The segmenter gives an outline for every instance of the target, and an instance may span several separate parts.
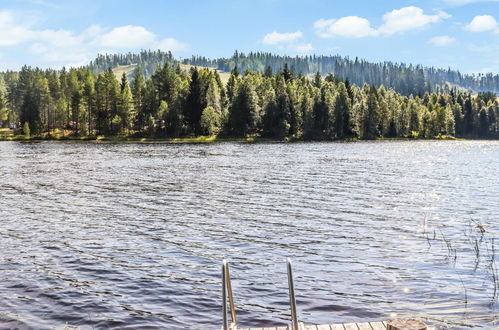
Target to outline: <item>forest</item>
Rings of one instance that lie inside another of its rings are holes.
[[[431,92],[441,87],[448,93],[453,87],[474,93],[485,92],[499,92],[499,75],[490,73],[486,74],[464,74],[455,70],[400,63],[386,62],[375,63],[356,58],[354,60],[337,55],[333,56],[316,55],[306,56],[284,56],[261,52],[251,52],[247,54],[236,51],[231,58],[210,59],[202,56],[194,56],[180,61],[175,59],[170,52],[152,51],[144,50],[137,54],[133,53],[121,54],[101,54],[87,66],[96,74],[114,67],[138,64],[145,78],[152,76],[158,67],[167,63],[174,65],[180,63],[197,66],[215,68],[222,72],[230,72],[236,65],[240,72],[254,71],[263,73],[268,66],[275,72],[283,68],[286,63],[296,74],[313,75],[318,72],[324,76],[331,73],[342,79],[348,79],[351,83],[361,86],[365,83],[392,88],[399,93],[406,96],[413,95],[422,97],[425,92]]]
[[[77,137],[116,136],[169,138],[175,137],[212,136],[242,137],[255,136],[281,140],[320,140],[398,138],[432,138],[445,136],[491,138],[499,138],[499,104],[494,93],[488,92],[475,94],[456,88],[438,88],[434,90],[405,95],[384,84],[357,84],[334,74],[305,75],[285,63],[275,71],[271,65],[262,70],[241,70],[235,63],[227,83],[223,83],[216,69],[195,67],[185,71],[171,56],[167,56],[163,64],[149,77],[144,75],[142,66],[136,67],[133,79],[129,80],[125,73],[118,79],[110,68],[103,71],[91,66],[58,70],[44,70],[25,66],[18,72],[0,73],[0,125],[7,128],[13,123],[26,134],[50,137],[61,133]]]
[[[351,83],[361,86],[366,83],[378,86],[383,85],[387,88],[391,88],[403,95],[417,95],[421,97],[425,92],[430,92],[438,87],[450,89],[456,87],[475,92],[499,92],[499,75],[490,73],[486,74],[463,74],[455,70],[430,67],[386,61],[378,64],[357,58],[353,59],[337,55],[333,56],[316,55],[291,57],[259,52],[246,54],[236,51],[232,57],[228,58],[208,59],[201,56],[196,56],[183,60],[183,64],[190,64],[200,66],[214,67],[222,71],[230,71],[236,64],[242,72],[247,70],[252,71],[264,72],[265,68],[270,67],[275,71],[279,70],[286,64],[297,73],[306,74],[314,74],[318,72],[322,75],[332,74],[343,79],[349,79]]]

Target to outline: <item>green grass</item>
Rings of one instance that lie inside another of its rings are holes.
[[[290,143],[295,142],[304,142],[305,140],[298,138],[287,138],[282,141],[261,137],[256,135],[245,137],[206,136],[174,138],[138,137],[122,136],[105,136],[101,135],[95,136],[71,136],[72,131],[64,130],[66,131],[56,130],[52,131],[50,135],[45,132],[41,134],[28,137],[22,134],[14,134],[14,131],[7,128],[0,128],[0,141],[19,141],[24,142],[35,141],[85,141],[99,143],[148,143],[203,144],[227,142],[246,143],[286,142]],[[420,136],[416,137],[411,136],[390,138],[379,138],[375,141],[403,141],[426,140],[466,140],[462,138],[457,138],[450,136],[441,135],[431,138],[424,138]],[[362,141],[357,138],[350,138],[343,140],[333,140],[337,142],[351,142]]]
[[[123,73],[124,73],[128,76],[129,81],[132,80],[132,74],[136,68],[138,64],[132,64],[130,65],[126,65],[118,66],[112,69],[113,72],[118,80],[120,80]],[[224,85],[226,85],[229,79],[230,75],[230,73],[221,71],[214,68],[208,68],[211,70],[216,71],[219,73],[221,80]],[[195,66],[184,64],[180,64],[180,66],[182,70],[188,71]],[[201,66],[197,66],[198,69],[206,68],[208,67]]]
[[[165,138],[143,137],[139,138],[135,137],[119,136],[86,136],[82,137],[66,135],[50,135],[46,134],[34,135],[27,137],[24,135],[4,135],[0,134],[0,141],[40,142],[41,141],[84,141],[98,143],[162,143],[185,144],[204,144],[228,142],[245,143],[253,143],[276,142],[276,140],[269,139],[256,136],[243,137],[239,138],[229,137],[207,136],[172,138]]]
[[[221,80],[224,85],[226,85],[230,77],[230,72],[226,72],[218,70],[214,68],[201,66],[195,66],[199,69],[207,68],[211,70],[216,71],[219,73],[220,77]],[[188,71],[194,66],[186,64],[180,64],[180,68],[186,71]]]
[[[11,130],[8,128],[0,128],[0,136],[7,136],[12,135],[12,130]]]
[[[116,77],[118,81],[120,81],[123,73],[125,73],[126,74],[129,81],[130,81],[132,77],[131,76],[137,66],[137,64],[133,64],[129,65],[124,65],[113,68],[112,70]]]

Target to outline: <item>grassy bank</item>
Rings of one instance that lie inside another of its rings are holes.
[[[301,142],[308,141],[313,142],[312,140],[294,139],[277,140],[255,136],[244,137],[208,136],[173,138],[141,137],[119,136],[84,136],[80,137],[71,135],[72,131],[55,131],[50,134],[44,133],[37,135],[28,136],[20,134],[14,134],[13,130],[2,128],[0,130],[0,141],[40,142],[41,141],[80,141],[110,143],[176,143],[195,144],[229,142],[259,143],[266,142]],[[467,140],[470,138],[457,138],[452,136],[440,135],[430,139],[412,136],[391,138],[379,138],[375,141],[404,141],[427,140]],[[331,140],[338,142],[356,142],[361,140],[357,138],[349,138],[341,140]],[[324,141],[316,141],[319,142],[326,142]]]
[[[276,142],[274,140],[253,136],[242,138],[211,136],[188,137],[176,138],[137,137],[121,136],[84,136],[80,137],[71,135],[67,132],[63,133],[44,134],[28,136],[21,134],[14,134],[14,132],[8,129],[0,129],[0,141],[38,142],[45,141],[79,141],[103,143],[176,143],[180,144],[184,143],[188,144],[205,143],[230,142],[243,142],[247,143],[270,142]]]

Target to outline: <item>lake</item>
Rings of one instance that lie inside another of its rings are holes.
[[[69,325],[84,329],[195,328],[215,329],[221,327],[221,260],[226,257],[230,263],[239,326],[275,326],[288,324],[289,312],[285,258],[291,257],[293,261],[299,320],[313,324],[381,320],[393,317],[415,316],[441,328],[498,327],[499,175],[499,141],[381,141],[348,143],[272,143],[264,144],[226,143],[191,145],[173,144],[131,144],[56,142],[34,143],[0,142],[0,328],[26,328],[47,329]]]

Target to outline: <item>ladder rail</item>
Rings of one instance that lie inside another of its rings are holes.
[[[299,328],[297,313],[296,300],[295,295],[294,284],[292,268],[292,263],[290,258],[287,258],[287,262],[288,284],[289,293],[290,305],[291,313],[292,329],[294,330],[298,330]]]
[[[236,312],[235,308],[233,295],[230,275],[229,264],[228,262],[225,262],[225,266],[226,270],[225,269],[226,282],[227,290],[229,301],[229,307],[230,307],[232,323],[235,325],[237,324]]]
[[[227,300],[226,279],[226,269],[225,264],[226,266],[226,261],[224,258],[222,266],[222,295],[223,299],[222,303],[223,319],[223,330],[228,330],[227,309]]]
[[[223,300],[222,304],[223,316],[223,330],[237,329],[237,320],[230,275],[230,271],[229,264],[226,259],[223,259],[222,270],[222,294]],[[288,285],[291,316],[291,330],[299,330],[299,325],[295,294],[292,264],[291,259],[287,257],[287,265]],[[230,308],[232,322],[229,328],[228,319],[228,307]],[[227,298],[229,301],[229,307],[227,304]]]

